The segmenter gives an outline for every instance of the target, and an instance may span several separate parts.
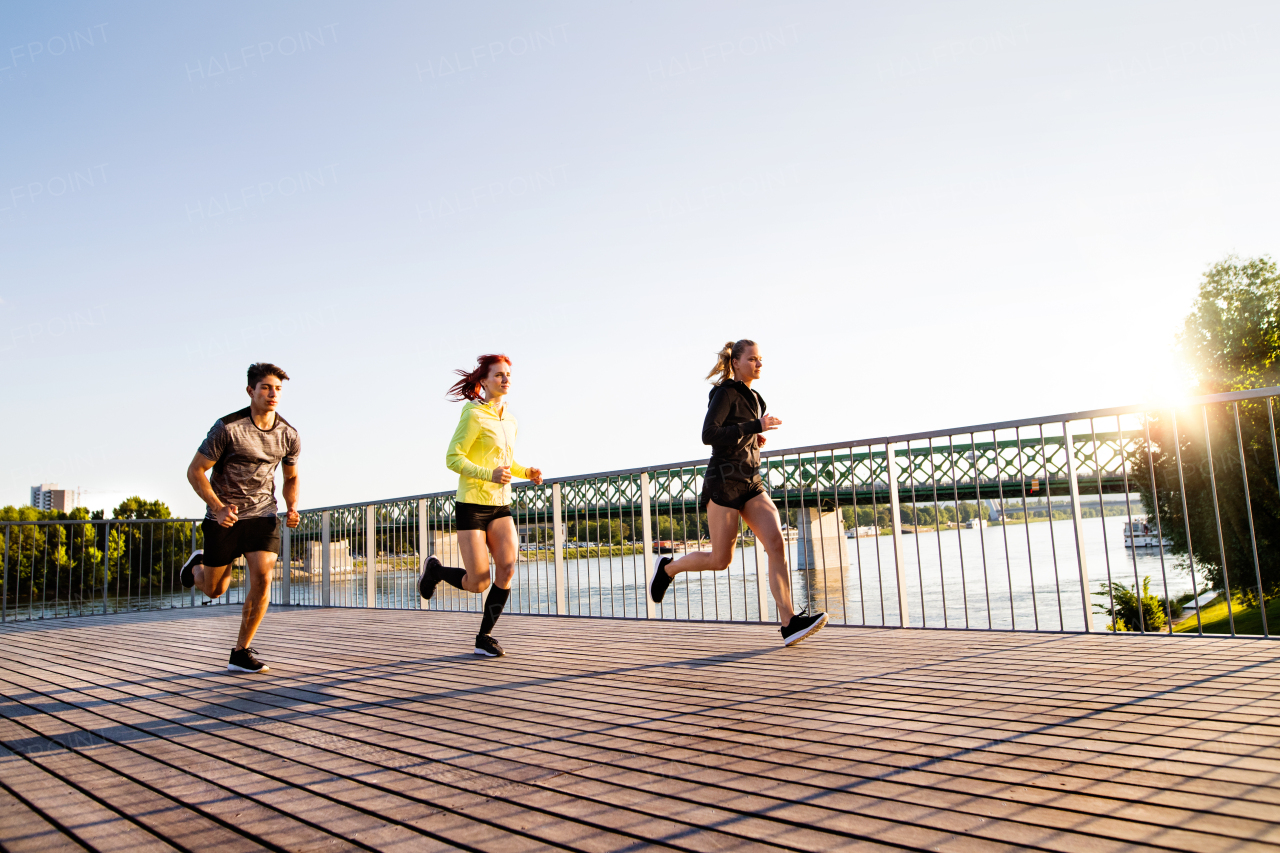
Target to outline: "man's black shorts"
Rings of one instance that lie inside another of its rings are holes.
[[[512,516],[509,505],[493,506],[462,502],[457,502],[456,507],[456,514],[457,530],[487,530],[490,523],[501,518],[508,518]]]
[[[228,565],[235,559],[248,553],[259,551],[279,553],[281,542],[279,520],[275,515],[238,520],[230,528],[223,527],[213,520],[204,519],[201,526],[204,537],[202,561],[205,566],[218,567]]]

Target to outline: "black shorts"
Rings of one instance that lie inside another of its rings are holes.
[[[762,483],[758,481],[744,483],[719,481],[710,481],[705,483],[700,502],[702,510],[706,510],[708,504],[712,502],[720,506],[741,512],[747,503],[759,495],[767,493]]]
[[[509,505],[493,506],[461,502],[457,502],[456,507],[456,516],[457,530],[478,530],[485,531],[492,522],[499,519],[512,517]]]
[[[211,519],[204,519],[201,526],[204,537],[202,561],[204,565],[212,567],[226,566],[235,559],[248,553],[260,551],[279,553],[281,544],[280,523],[276,516],[266,516],[239,520],[227,529]]]

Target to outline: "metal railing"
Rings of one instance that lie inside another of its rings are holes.
[[[1280,552],[1270,547],[1280,536],[1280,462],[1274,410],[1279,387],[1196,398],[1171,409],[1130,406],[765,452],[760,471],[783,520],[793,594],[798,606],[826,610],[842,624],[1039,631],[1173,631],[1176,601],[1207,588],[1222,590],[1231,632],[1243,606],[1270,636],[1261,602],[1280,582]],[[701,460],[523,484],[513,488],[513,515],[521,535],[520,559],[507,612],[667,619],[775,621],[765,554],[744,526],[727,571],[679,574],[662,606],[650,603],[645,588],[656,555],[710,548],[698,501],[707,462]],[[416,585],[421,559],[435,553],[445,564],[460,565],[452,491],[303,511],[299,528],[284,531],[272,602],[307,605],[479,611],[483,598],[441,585],[430,603],[419,599]],[[118,590],[104,596],[100,581],[81,570],[75,593],[65,598],[68,613],[141,606],[192,606],[174,586],[176,555],[153,571],[107,574]],[[45,582],[28,580],[51,551],[22,533],[30,570],[15,572],[6,551],[4,595],[28,582],[28,591],[3,604],[8,618],[46,606]],[[106,521],[94,523],[97,558],[81,544],[81,563],[129,562],[119,549],[103,553]],[[151,522],[110,522],[133,538]],[[199,527],[186,520],[162,522],[175,531],[188,524],[187,548]],[[5,524],[6,546],[21,524]]]
[[[33,620],[59,617],[196,606],[203,597],[180,586],[179,570],[193,549],[203,546],[198,519],[66,519],[54,520],[0,521],[0,568],[0,621]],[[244,601],[244,573],[234,569],[232,586],[220,601],[227,603]]]

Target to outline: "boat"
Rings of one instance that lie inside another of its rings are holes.
[[[652,548],[653,553],[658,554],[669,554],[674,552],[674,543],[670,540],[658,540],[653,543]]]
[[[1149,521],[1132,521],[1126,522],[1123,530],[1124,548],[1140,548],[1171,547],[1173,543],[1170,539],[1166,538],[1161,539],[1151,526]]]
[[[987,520],[978,517],[974,517],[965,522],[965,527],[968,529],[975,529],[984,528],[988,526]]]

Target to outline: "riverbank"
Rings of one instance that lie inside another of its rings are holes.
[[[1232,621],[1229,617],[1226,600],[1220,597],[1217,601],[1201,609],[1199,625],[1195,613],[1182,620],[1174,626],[1174,631],[1182,633],[1195,633],[1199,630],[1213,634],[1230,634]],[[1263,629],[1261,611],[1257,606],[1246,607],[1237,600],[1233,600],[1231,609],[1236,634],[1255,635],[1263,635]],[[1274,598],[1267,602],[1266,613],[1268,631],[1273,637],[1280,632],[1280,598]]]

